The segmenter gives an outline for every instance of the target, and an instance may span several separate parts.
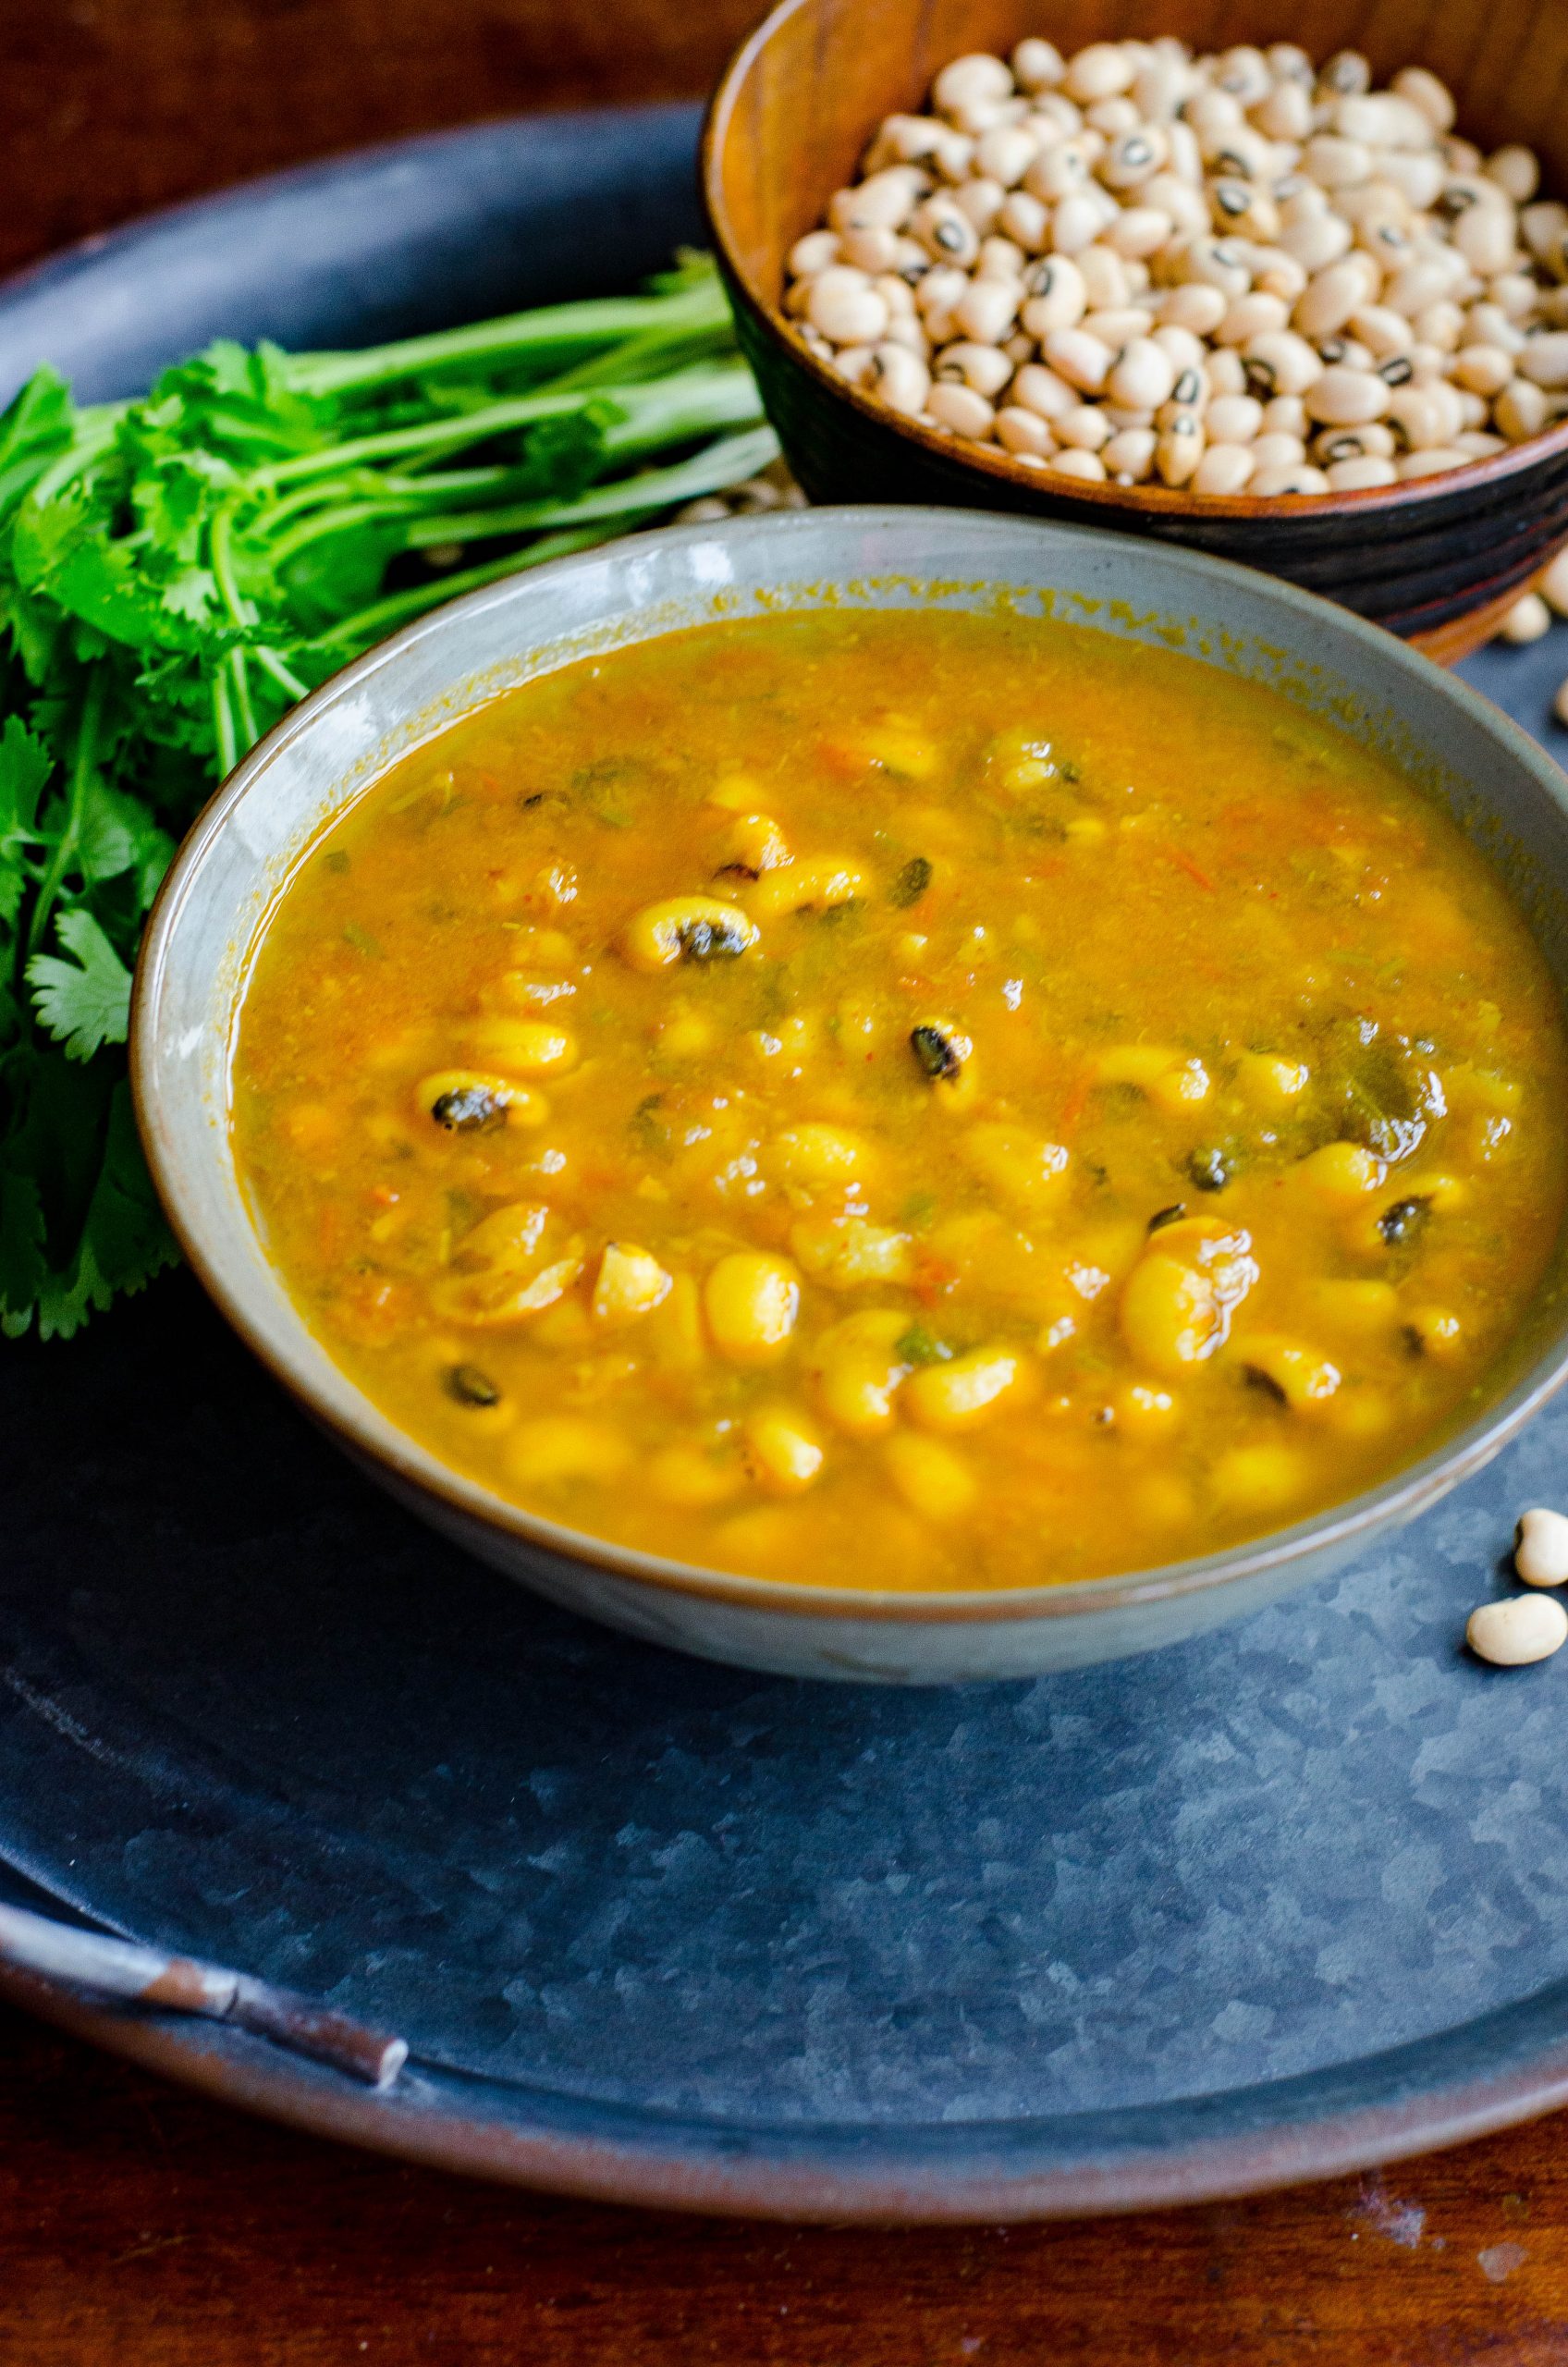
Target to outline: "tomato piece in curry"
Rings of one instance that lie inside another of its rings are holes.
[[[842,611],[710,625],[571,665],[506,694],[401,762],[315,844],[279,899],[255,951],[236,1046],[235,1152],[268,1251],[315,1335],[383,1413],[449,1466],[537,1515],[664,1556],[809,1583],[903,1589],[1022,1587],[1177,1560],[1291,1523],[1388,1475],[1459,1413],[1517,1327],[1554,1246],[1565,1199],[1563,1017],[1543,962],[1500,878],[1446,815],[1379,757],[1271,690],[1103,633],[1020,617]]]

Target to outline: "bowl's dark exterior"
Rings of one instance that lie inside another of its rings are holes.
[[[723,226],[709,209],[741,341],[794,474],[814,502],[966,506],[1152,537],[1258,568],[1339,602],[1450,662],[1478,644],[1568,535],[1568,437],[1560,432],[1437,482],[1419,480],[1395,490],[1260,504],[1111,488],[1072,492],[1061,479],[1031,472],[904,422],[836,378],[757,300],[726,252]]]

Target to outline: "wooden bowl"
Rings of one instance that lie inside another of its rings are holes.
[[[1366,0],[1305,0],[1290,9],[1255,0],[1059,0],[1047,11],[1023,0],[782,0],[734,56],[711,105],[702,158],[704,199],[744,348],[794,472],[814,501],[963,503],[1176,541],[1265,570],[1340,601],[1450,662],[1481,642],[1568,533],[1568,420],[1527,443],[1445,476],[1350,493],[1269,500],[1194,497],[1160,487],[1068,484],[893,412],[849,386],[804,347],[781,314],[785,258],[793,240],[820,221],[831,192],[855,178],[862,152],[885,114],[922,107],[934,76],[949,58],[977,49],[1006,54],[1026,33],[1046,33],[1067,54],[1091,40],[1174,33],[1203,48],[1291,38],[1320,59],[1347,45],[1366,52],[1380,81],[1404,64],[1423,63],[1444,79],[1459,102],[1459,129],[1485,147],[1522,139],[1541,154],[1546,189],[1568,192],[1568,0],[1434,0],[1427,6]]]

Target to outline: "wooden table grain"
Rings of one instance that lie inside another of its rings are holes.
[[[1231,2205],[1072,2225],[877,2232],[706,2220],[596,2208],[468,2183],[239,2119],[11,2012],[0,2010],[0,2360],[25,2367],[1524,2367],[1568,2362],[1568,2130],[1556,2119],[1389,2171]]]
[[[46,2367],[1568,2367],[1568,2126],[1556,2119],[1388,2172],[1231,2205],[1082,2225],[880,2233],[704,2221],[594,2208],[459,2182],[247,2121],[0,2008],[0,2362]],[[528,108],[702,93],[755,9],[748,0],[2,0],[0,24],[0,270],[146,208],[319,153],[420,129]]]

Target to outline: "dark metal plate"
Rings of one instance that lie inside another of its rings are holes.
[[[1561,1778],[1567,1662],[1502,1675],[1466,1662],[1458,1643],[1524,1504],[1562,1492],[1568,1404],[1547,1415],[1490,1470],[1352,1573],[1221,1635],[1127,1664],[1025,1684],[914,1693],[769,1681],[661,1653],[570,1619],[459,1557],[389,1504],[312,1430],[178,1276],[65,1348],[21,1343],[0,1355],[0,1891],[309,1990],[410,2039],[415,2060],[389,2099],[225,2031],[100,2011],[15,1981],[12,1993],[174,2075],[320,2129],[497,2175],[635,2199],[846,2218],[1064,2214],[1239,2190],[1387,2157],[1522,2116],[1568,2094],[1568,1815]],[[692,232],[690,109],[466,132],[261,185],[50,267],[0,304],[0,379],[47,346],[97,392],[121,388],[209,333],[342,338],[629,277]],[[1551,644],[1472,661],[1471,677],[1542,733],[1559,657]]]

